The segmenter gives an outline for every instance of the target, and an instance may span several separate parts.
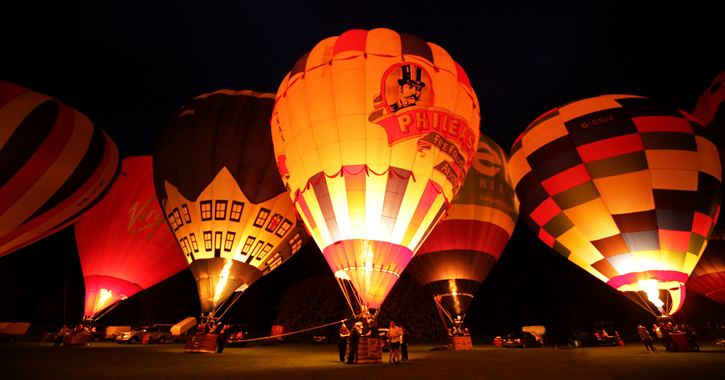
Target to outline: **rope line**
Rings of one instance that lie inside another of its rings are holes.
[[[276,338],[295,334],[312,330],[329,326],[335,324],[344,322],[348,320],[349,319],[344,319],[342,320],[333,322],[319,326],[314,327],[301,330],[288,333],[285,333],[277,335],[258,338],[248,339],[244,339],[237,342],[249,342],[253,341],[264,340],[272,338]]]

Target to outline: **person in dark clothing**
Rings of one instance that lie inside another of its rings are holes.
[[[645,327],[641,325],[639,326],[638,327],[638,332],[640,336],[643,341],[648,352],[654,353],[658,353],[658,350],[653,346],[653,342],[651,337],[649,333]]]
[[[230,325],[225,325],[216,333],[218,334],[217,339],[217,353],[223,353],[223,351],[228,342],[229,336],[229,331]]]
[[[407,328],[406,330],[403,324],[400,325],[401,335],[400,349],[401,351],[401,361],[409,360],[408,359],[408,343],[410,339],[409,334]]]
[[[345,362],[345,356],[347,348],[348,337],[350,336],[350,332],[347,328],[344,322],[343,322],[340,328],[339,333],[338,345],[339,353],[339,357],[341,362]]]
[[[354,326],[351,330],[348,338],[349,346],[349,350],[347,364],[355,364],[356,362],[357,353],[359,341],[359,339],[362,333],[362,322],[356,322]]]

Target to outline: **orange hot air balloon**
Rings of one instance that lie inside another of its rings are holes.
[[[655,298],[660,292],[669,294],[668,305],[658,305],[659,313],[671,315],[678,311],[684,300],[683,287],[705,248],[718,214],[721,194],[721,166],[716,147],[703,127],[689,114],[647,98],[627,95],[606,95],[568,103],[548,112],[532,123],[516,141],[511,154],[511,170],[523,220],[545,243],[599,279],[646,305],[643,291],[649,291],[655,303],[663,302]]]
[[[512,234],[518,218],[518,210],[515,201],[513,183],[510,176],[508,155],[488,136],[481,134],[472,167],[463,185],[451,204],[447,217],[436,226],[410,262],[407,271],[433,294],[441,314],[447,316],[450,323],[462,322],[476,292],[487,276],[502,253]]]
[[[84,115],[53,98],[8,82],[0,82],[0,170],[0,257],[50,235],[70,225],[104,196],[120,171],[118,151],[113,141]]]
[[[122,161],[122,172],[103,200],[87,212],[75,224],[75,236],[86,287],[84,318],[91,320],[100,318],[102,312],[110,310],[110,306],[162,281],[186,268],[187,262],[161,211],[154,191],[151,156],[128,157]]]
[[[444,213],[466,177],[476,149],[480,119],[478,100],[463,69],[440,47],[411,35],[401,35],[389,29],[350,30],[339,36],[325,39],[299,60],[280,85],[272,120],[273,137],[279,169],[300,215],[348,297],[354,312],[378,308],[418,248]]]
[[[154,149],[154,178],[157,197],[172,229],[185,255],[196,281],[203,313],[214,315],[232,293],[244,290],[255,281],[281,264],[299,250],[308,238],[298,227],[294,209],[277,171],[269,126],[269,121],[274,103],[274,95],[245,91],[221,90],[213,93],[202,95],[192,100],[173,114],[161,132]]]

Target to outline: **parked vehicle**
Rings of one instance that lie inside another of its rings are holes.
[[[239,346],[243,347],[247,345],[243,340],[248,338],[249,330],[248,326],[244,324],[232,324],[230,328],[228,343],[228,346]]]
[[[109,340],[115,340],[118,335],[124,332],[127,332],[131,330],[131,326],[108,326],[106,329],[106,334],[105,338]]]
[[[121,344],[125,343],[134,344],[141,341],[145,336],[149,336],[148,341],[150,343],[156,343],[161,344],[170,339],[171,335],[170,328],[174,325],[164,325],[156,324],[152,326],[143,326],[135,328],[131,331],[120,333],[116,338],[117,343]]]
[[[583,345],[593,346],[606,345],[624,345],[618,333],[610,322],[599,322],[587,327],[585,330],[577,334],[577,338],[581,341]]]
[[[543,345],[534,335],[529,332],[523,331],[519,331],[515,332],[511,332],[502,339],[502,343],[503,347],[522,347],[520,348],[539,347]]]

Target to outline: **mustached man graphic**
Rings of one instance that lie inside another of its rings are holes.
[[[415,105],[420,99],[422,91],[426,84],[421,79],[421,75],[422,71],[421,67],[409,65],[401,66],[402,74],[402,78],[398,80],[399,90],[397,102],[389,105],[391,112],[396,112],[403,108]]]

